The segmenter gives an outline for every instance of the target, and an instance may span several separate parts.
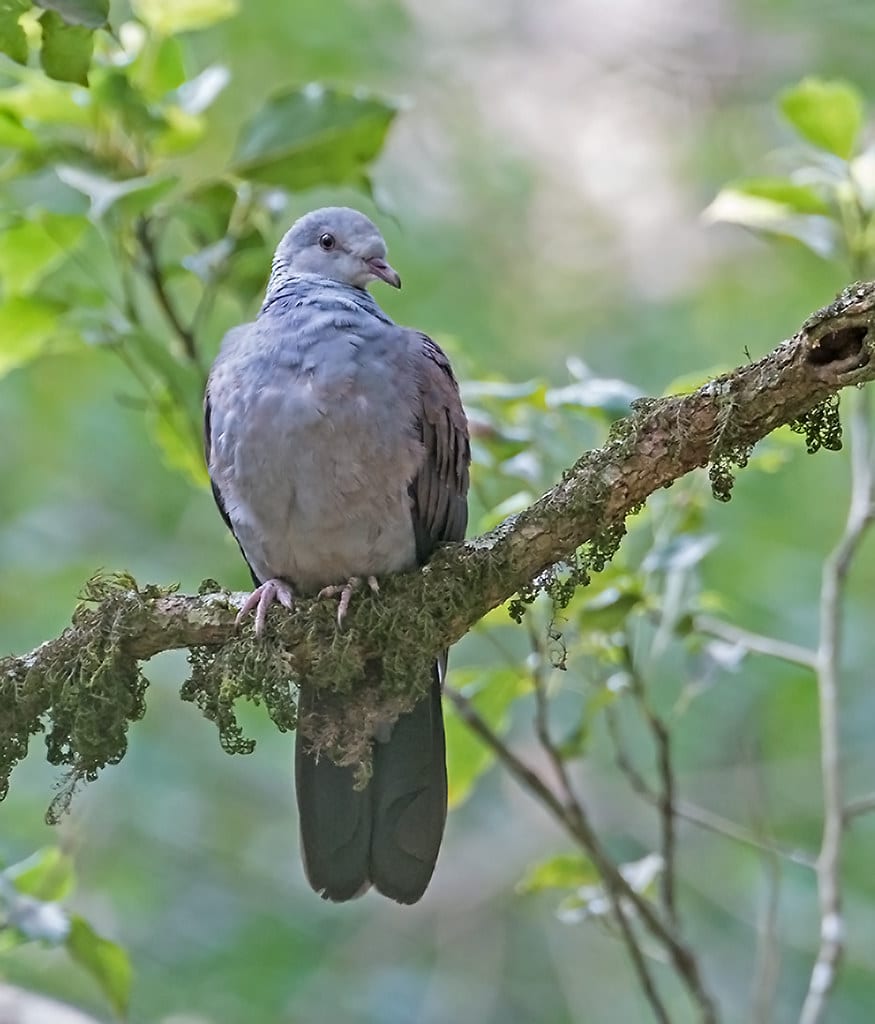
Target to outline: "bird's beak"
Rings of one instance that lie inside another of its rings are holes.
[[[395,288],[401,288],[401,279],[397,272],[384,259],[377,257],[372,257],[365,261],[375,277],[385,282]]]

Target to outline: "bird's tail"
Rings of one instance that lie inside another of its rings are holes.
[[[421,898],[432,876],[445,825],[447,806],[447,788],[445,743],[441,704],[441,678],[445,657],[435,667],[430,693],[410,713],[400,716],[386,741],[374,740],[372,776],[364,790],[354,789],[354,769],[337,767],[325,755],[316,758],[299,732],[296,744],[296,784],[300,821],[301,843],[305,871],[312,887],[326,899],[341,902],[357,897],[373,885],[380,893],[403,904],[413,904]],[[317,696],[310,694],[308,712],[313,711]]]

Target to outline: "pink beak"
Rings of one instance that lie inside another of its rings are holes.
[[[401,279],[397,272],[385,260],[378,257],[374,257],[366,260],[367,264],[374,276],[395,288],[401,289]]]

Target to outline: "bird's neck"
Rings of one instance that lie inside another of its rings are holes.
[[[312,273],[282,274],[275,273],[271,276],[259,315],[275,311],[314,304],[322,306],[339,305],[348,307],[353,305],[375,317],[388,323],[392,322],[366,290]]]

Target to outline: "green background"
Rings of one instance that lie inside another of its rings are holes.
[[[314,79],[372,89],[407,101],[373,174],[378,207],[344,190],[295,195],[288,218],[326,201],[354,202],[381,221],[405,290],[377,296],[391,314],[445,340],[463,377],[566,380],[565,358],[575,354],[601,376],[621,378],[659,395],[677,378],[739,363],[768,351],[844,284],[842,271],[791,244],[770,245],[729,227],[705,227],[699,214],[727,179],[784,166],[791,139],[771,104],[774,93],[808,73],[844,76],[875,96],[874,31],[868,4],[722,0],[699,5],[589,2],[464,4],[246,1],[240,14],[186,40],[192,66],[227,63],[233,81],[210,112],[204,164],[226,160],[241,124],[273,89]],[[619,942],[596,926],[558,921],[555,894],[517,895],[513,888],[529,863],[569,847],[546,813],[496,768],[483,777],[470,800],[452,814],[434,882],[420,906],[403,909],[371,897],[343,907],[326,906],[308,890],[299,865],[291,779],[291,744],[256,710],[242,713],[259,746],[249,758],[223,754],[213,728],[175,694],[186,673],[184,657],[166,654],[150,663],[147,717],[131,729],[128,756],[75,798],[71,814],[54,830],[41,821],[58,774],[43,763],[38,739],[0,809],[0,851],[8,863],[57,841],[74,852],[79,880],[75,908],[129,950],[136,971],[131,1020],[171,1024],[600,1022],[649,1020]],[[178,583],[190,593],[206,575],[238,590],[246,586],[246,570],[209,497],[164,463],[138,413],[118,399],[131,389],[123,368],[96,348],[39,359],[0,380],[0,651],[24,652],[65,627],[82,583],[97,567],[129,569],[141,582]],[[699,699],[676,733],[681,794],[730,818],[747,823],[762,812],[782,844],[816,850],[819,834],[816,690],[810,676],[761,659],[751,659]],[[707,585],[722,595],[725,616],[755,630],[805,644],[815,634],[820,563],[840,531],[846,509],[847,457],[807,457],[799,451],[774,474],[741,473],[730,505],[708,505],[706,525],[720,540],[702,566]],[[768,868],[761,855],[689,826],[681,826],[682,907],[689,937],[730,1020],[745,1020]],[[842,713],[849,790],[867,793],[873,786],[872,598],[875,566],[869,544],[855,569],[847,612],[847,658]],[[846,856],[849,954],[830,1020],[868,1023],[875,995],[875,821],[863,817],[849,833]],[[795,1020],[819,934],[813,873],[781,864],[781,974],[775,1022]],[[621,785],[611,760],[597,751],[578,772],[594,820],[618,857],[653,843],[653,822]],[[4,976],[106,1014],[94,984],[59,952],[24,946],[3,958]],[[473,635],[453,653],[455,668],[485,663],[491,650]],[[513,731],[522,752],[537,758],[523,702]],[[693,1019],[668,980],[675,1021]],[[180,171],[196,180],[202,168],[182,162]]]

